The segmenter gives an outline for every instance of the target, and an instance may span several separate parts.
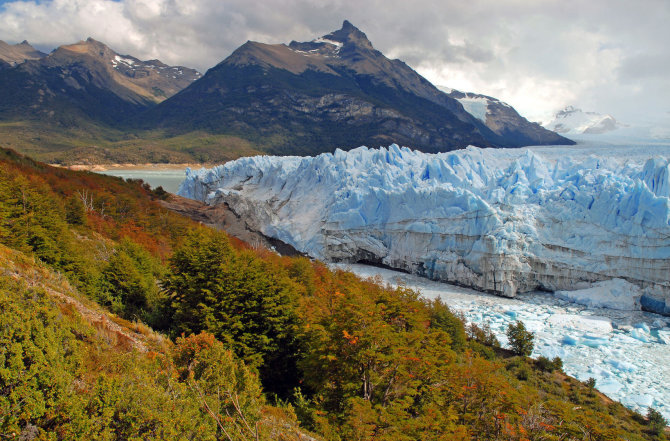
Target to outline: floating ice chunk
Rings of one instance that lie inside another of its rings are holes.
[[[505,313],[508,316],[513,319],[516,319],[517,317],[517,312],[512,310],[506,310]]]
[[[621,371],[630,372],[635,372],[638,368],[634,365],[625,361],[613,359],[611,359],[607,361],[610,365],[617,369]]]
[[[623,403],[629,407],[633,407],[635,406],[643,409],[648,408],[653,406],[654,402],[654,398],[649,394],[632,394],[623,398]]]
[[[580,343],[584,345],[589,347],[596,348],[606,345],[610,342],[608,339],[601,336],[597,336],[589,334],[585,334],[581,340],[580,338]]]
[[[653,319],[652,326],[659,329],[669,326],[668,325],[667,321],[659,318],[658,318],[654,320]]]
[[[618,393],[624,386],[618,381],[612,378],[606,378],[601,381],[597,381],[596,388],[602,392],[609,395],[614,395]]]
[[[641,295],[641,291],[639,287],[622,279],[616,278],[609,280],[596,283],[591,287],[584,289],[569,291],[556,291],[555,294],[558,298],[591,307],[600,307],[621,310],[640,310],[639,299]]]
[[[571,336],[566,335],[561,339],[562,344],[566,345],[573,346],[577,345],[578,342],[577,339]]]
[[[667,345],[670,345],[670,329],[664,328],[666,329],[660,330],[658,332],[658,336],[660,341]]]
[[[634,325],[635,328],[640,329],[647,333],[651,332],[650,331],[650,329],[647,323],[645,322],[641,322]]]
[[[640,341],[645,343],[649,343],[650,339],[649,340],[649,335],[642,330],[637,328],[631,330],[630,335],[633,338]]]
[[[612,323],[610,319],[606,317],[596,316],[583,316],[571,314],[553,314],[547,321],[552,327],[572,329],[587,332],[599,334],[607,334],[613,331]]]

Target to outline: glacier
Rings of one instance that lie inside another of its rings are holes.
[[[619,288],[631,285],[629,302],[619,296],[617,303],[670,315],[670,166],[666,148],[660,156],[648,151],[609,148],[585,150],[570,148],[487,149],[472,147],[447,153],[427,154],[394,145],[371,150],[366,147],[309,157],[248,156],[210,169],[188,170],[178,194],[212,204],[226,203],[232,211],[246,219],[249,227],[285,242],[317,259],[339,262],[363,262],[382,265],[440,281],[449,282],[508,297],[535,290],[570,291],[589,289],[597,283],[620,278]]]

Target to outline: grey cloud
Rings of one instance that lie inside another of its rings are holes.
[[[436,83],[496,96],[509,102],[535,121],[568,104],[613,114],[622,121],[638,116],[640,108],[650,109],[649,119],[670,99],[670,81],[667,43],[670,39],[670,2],[666,0],[639,0],[635,2],[620,0],[467,0],[299,0],[119,0],[45,0],[39,3],[15,0],[0,7],[0,39],[11,42],[27,39],[41,48],[51,48],[91,36],[105,42],[118,51],[144,58],[158,58],[168,63],[195,67],[203,71],[221,61],[247,39],[275,43],[312,39],[338,28],[344,19],[348,19],[366,33],[376,48],[392,57],[401,59]],[[636,112],[631,111],[631,98],[636,99]]]

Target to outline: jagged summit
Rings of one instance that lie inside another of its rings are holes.
[[[47,55],[36,52],[27,42],[12,46],[0,44],[0,59],[7,53],[13,56],[9,61],[10,67],[2,66],[0,77],[0,117],[36,119],[63,125],[82,120],[93,120],[111,124],[117,124],[132,117],[141,111],[175,94],[199,78],[200,74],[195,70],[179,66],[169,66],[156,61],[145,62],[129,55],[121,55],[102,42],[90,37],[72,44],[62,45]]]
[[[342,28],[322,37],[322,39],[336,41],[345,44],[352,44],[361,48],[365,48],[370,50],[374,49],[366,34],[361,31],[347,20],[344,20]]]

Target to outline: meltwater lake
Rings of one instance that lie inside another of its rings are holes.
[[[171,193],[177,193],[179,186],[185,177],[185,168],[168,168],[160,166],[149,167],[143,168],[113,168],[103,171],[97,173],[120,177],[124,179],[141,179],[153,188],[161,186],[165,190]]]

